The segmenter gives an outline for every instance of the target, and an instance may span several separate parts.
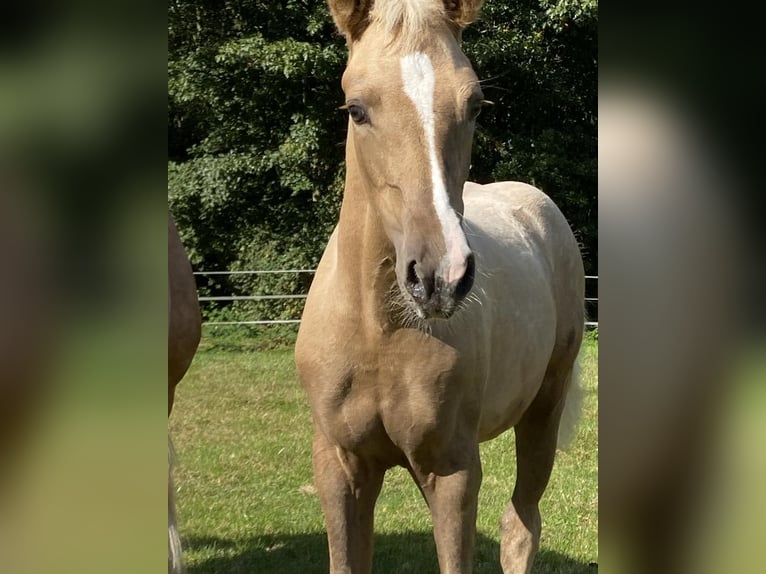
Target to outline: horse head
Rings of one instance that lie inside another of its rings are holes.
[[[472,287],[476,263],[462,225],[464,183],[468,176],[475,123],[484,101],[477,77],[460,47],[461,29],[475,18],[481,3],[432,0],[391,0],[375,3],[356,0],[329,0],[335,22],[349,43],[349,60],[342,81],[349,118],[347,160],[357,170],[394,249],[396,279],[403,297],[420,318],[449,317]]]

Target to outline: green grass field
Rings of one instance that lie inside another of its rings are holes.
[[[180,527],[189,574],[269,573],[288,574],[327,573],[328,557],[320,504],[311,477],[311,425],[308,404],[294,370],[292,350],[257,350],[244,339],[211,337],[207,331],[189,373],[179,387],[170,426],[177,452],[176,484]],[[582,384],[586,392],[583,415],[576,437],[568,452],[559,452],[551,481],[542,503],[543,537],[534,572],[556,574],[595,573],[598,556],[597,529],[597,410],[597,342],[586,342],[582,355]],[[429,512],[412,480],[403,468],[389,471],[377,504],[374,571],[381,574],[438,573],[438,568]],[[481,446],[484,477],[480,496],[475,573],[480,574],[500,573],[498,526],[515,481],[514,433],[509,432]]]

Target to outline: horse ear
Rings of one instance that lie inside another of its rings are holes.
[[[451,21],[461,29],[466,27],[475,20],[476,20],[483,4],[483,0],[443,0],[446,12]]]
[[[348,42],[358,39],[367,27],[368,23],[368,16],[374,0],[328,0],[329,7],[334,21],[337,27],[346,37]]]

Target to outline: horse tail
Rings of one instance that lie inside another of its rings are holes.
[[[581,415],[584,393],[580,383],[579,355],[577,356],[569,375],[569,379],[565,398],[565,402],[559,427],[558,440],[558,448],[565,451],[570,447]]]
[[[173,464],[175,457],[174,449],[170,435],[168,433],[168,574],[183,574],[185,570],[183,565],[181,541],[178,529],[177,522],[175,499],[175,492],[172,475]]]

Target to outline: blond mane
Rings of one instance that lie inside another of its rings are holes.
[[[405,46],[414,47],[423,41],[428,30],[440,26],[449,21],[443,2],[436,0],[376,0],[369,14],[369,24],[377,24],[385,31],[390,41],[395,40]]]

